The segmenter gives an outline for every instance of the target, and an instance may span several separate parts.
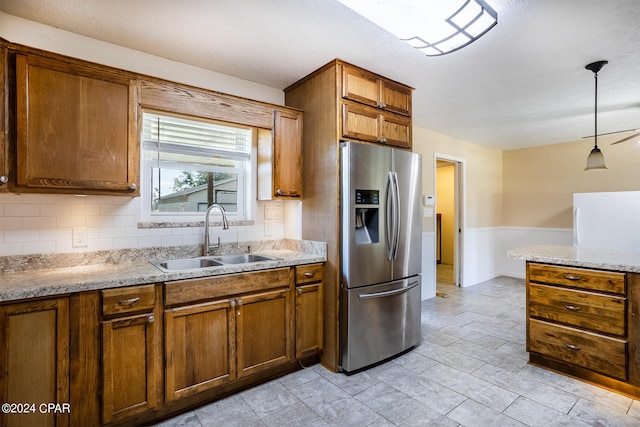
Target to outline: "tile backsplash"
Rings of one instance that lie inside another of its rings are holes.
[[[0,256],[57,253],[83,252],[118,249],[201,244],[204,230],[202,226],[170,228],[139,228],[140,210],[140,198],[100,196],[48,195],[34,194],[0,194]],[[210,227],[212,238],[219,236],[223,242],[279,239],[284,238],[301,239],[301,201],[281,202],[256,202],[255,219],[251,225],[231,225],[229,229],[224,231],[215,226]],[[74,247],[72,243],[73,227],[87,227],[87,247]],[[268,214],[265,220],[265,210]]]

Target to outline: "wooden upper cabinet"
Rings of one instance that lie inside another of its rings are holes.
[[[341,83],[342,105],[341,115],[342,137],[410,149],[412,145],[411,100],[411,88],[354,66],[342,63],[338,66],[342,76]]]
[[[350,65],[342,64],[342,97],[357,102],[375,107],[387,111],[407,116],[411,116],[411,88],[405,86],[362,69]]]
[[[17,110],[17,162],[16,185],[21,191],[42,192],[59,192],[89,194],[108,194],[139,195],[139,145],[137,133],[137,90],[135,80],[123,74],[100,68],[27,54],[16,54]]]
[[[274,116],[274,159],[273,163],[274,171],[273,187],[275,196],[300,197],[302,193],[302,166],[301,162],[302,138],[302,114],[293,112],[275,111]]]
[[[271,133],[266,130],[258,130],[258,200],[265,200],[301,198],[302,191],[302,113],[297,111],[275,110],[273,126]]]

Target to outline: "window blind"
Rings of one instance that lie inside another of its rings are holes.
[[[218,157],[236,160],[248,160],[251,152],[251,129],[229,126],[208,122],[191,120],[175,117],[149,113],[143,113],[143,142],[146,149],[167,153],[211,157]]]

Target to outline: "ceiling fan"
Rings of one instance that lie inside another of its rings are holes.
[[[593,135],[583,137],[583,139],[595,137],[596,141],[596,149],[597,147],[597,138],[600,136],[604,136],[624,133],[633,132],[632,134],[622,138],[610,144],[613,145],[628,141],[640,136],[640,128],[629,129],[605,133],[597,134],[597,82],[598,72],[609,62],[606,60],[601,60],[586,65],[585,68],[593,72],[595,80],[595,105],[596,109],[595,116],[596,121],[595,124],[595,134]]]

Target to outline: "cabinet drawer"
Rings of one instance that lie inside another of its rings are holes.
[[[244,293],[281,287],[289,285],[290,267],[258,272],[232,274],[194,279],[165,282],[165,305],[168,306],[235,295]]]
[[[146,310],[153,310],[155,303],[155,297],[154,284],[148,285],[103,290],[102,294],[103,316],[113,315],[136,312]]]
[[[623,340],[604,336],[559,325],[552,324],[534,319],[529,319],[529,346],[528,351],[541,354],[615,378],[626,380],[626,364],[627,342]]]
[[[562,285],[611,293],[625,294],[625,274],[621,273],[595,270],[577,268],[554,266],[533,263],[529,263],[528,268],[528,275],[529,281]]]
[[[626,336],[625,320],[626,306],[626,298],[618,296],[600,294],[532,283],[529,287],[529,315],[584,328],[599,332]]]
[[[301,284],[318,282],[323,280],[323,264],[313,264],[311,265],[302,265],[296,267],[296,284],[299,285]]]

